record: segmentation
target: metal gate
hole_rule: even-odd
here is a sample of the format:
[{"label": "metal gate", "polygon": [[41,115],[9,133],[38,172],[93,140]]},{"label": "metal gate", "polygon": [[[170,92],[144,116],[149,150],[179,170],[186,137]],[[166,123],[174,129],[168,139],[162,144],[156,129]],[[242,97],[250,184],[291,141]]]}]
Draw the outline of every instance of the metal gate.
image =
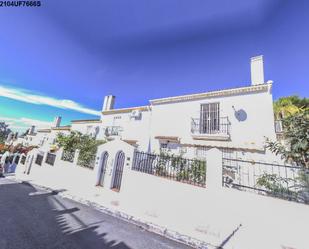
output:
[{"label": "metal gate", "polygon": [[115,166],[114,181],[113,179],[112,189],[114,189],[118,191],[120,190],[122,177],[124,164],[125,156],[124,152],[120,151],[121,152],[118,152],[116,156]]},{"label": "metal gate", "polygon": [[102,162],[99,174],[99,180],[98,185],[102,186],[104,185],[104,181],[106,170],[106,166],[108,158],[108,154],[106,151],[103,155]]}]

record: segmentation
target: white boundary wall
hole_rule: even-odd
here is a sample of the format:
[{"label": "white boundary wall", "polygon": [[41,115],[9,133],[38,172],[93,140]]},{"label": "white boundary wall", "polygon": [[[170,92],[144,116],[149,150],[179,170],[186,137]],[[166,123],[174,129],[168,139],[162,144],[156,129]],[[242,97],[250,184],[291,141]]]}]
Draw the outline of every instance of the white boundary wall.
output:
[{"label": "white boundary wall", "polygon": [[[226,241],[224,248],[251,249],[269,248],[274,249],[290,248],[309,249],[309,239],[306,228],[309,223],[309,207],[305,205],[221,187],[221,152],[217,149],[210,150],[207,155],[207,177],[206,188],[198,187],[131,170],[134,148],[123,141],[117,140],[100,146],[97,155],[95,169],[91,170],[77,166],[71,163],[56,160],[55,166],[49,166],[44,163],[40,166],[34,164],[28,176],[22,173],[22,166],[18,171],[17,175],[38,184],[60,190],[64,190],[72,194],[100,204],[107,208],[125,213],[147,223],[155,224],[166,229],[204,241],[215,246],[220,246]],[[114,172],[115,156],[119,150],[125,152],[125,162],[120,193],[110,190]],[[98,173],[100,169],[101,157],[107,149],[109,156],[104,187],[95,187],[98,180]],[[37,152],[34,150],[29,153],[28,157]]]}]

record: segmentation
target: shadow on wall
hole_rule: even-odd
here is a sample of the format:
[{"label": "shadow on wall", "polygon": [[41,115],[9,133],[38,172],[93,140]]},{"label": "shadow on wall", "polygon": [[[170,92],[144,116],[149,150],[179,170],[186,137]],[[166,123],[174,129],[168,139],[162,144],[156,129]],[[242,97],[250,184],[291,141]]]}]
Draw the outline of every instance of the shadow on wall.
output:
[{"label": "shadow on wall", "polygon": [[29,249],[38,248],[53,249],[57,248],[74,249],[132,249],[122,242],[117,242],[113,240],[107,241],[106,237],[107,233],[100,234],[96,231],[98,227],[98,223],[93,223],[89,225],[84,224],[74,213],[80,210],[76,207],[66,208],[57,198],[55,193],[38,192],[31,184],[23,184],[12,183],[8,184],[0,184],[0,248],[18,248]]}]

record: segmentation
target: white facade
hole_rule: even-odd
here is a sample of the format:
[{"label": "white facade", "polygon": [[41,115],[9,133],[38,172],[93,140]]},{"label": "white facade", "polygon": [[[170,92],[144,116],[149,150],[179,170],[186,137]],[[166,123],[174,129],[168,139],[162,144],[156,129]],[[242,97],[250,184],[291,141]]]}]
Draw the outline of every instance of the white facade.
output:
[{"label": "white facade", "polygon": [[101,131],[102,133],[101,122],[102,124],[101,120],[97,119],[95,120],[75,120],[71,121],[71,130],[74,131],[81,132],[79,133],[90,135],[96,138],[100,137],[99,135]]},{"label": "white facade", "polygon": [[[251,59],[251,75],[252,81],[250,86],[202,93],[172,97],[150,100],[150,105],[118,109],[114,109],[115,97],[111,95],[105,96],[102,111],[101,119],[93,120],[73,120],[70,128],[64,132],[76,131],[93,136],[97,139],[111,141],[118,138],[134,146],[142,151],[158,153],[164,151],[173,154],[183,154],[186,158],[203,157],[208,149],[214,147],[227,149],[232,153],[244,154],[255,157],[270,154],[265,149],[265,139],[276,140],[274,121],[272,90],[272,82],[264,83],[263,62],[263,56],[258,56]],[[58,132],[63,132],[60,127],[43,130],[35,135],[29,134],[26,139],[28,144],[41,146],[47,141],[53,141]]]},{"label": "white facade", "polygon": [[[190,157],[196,156],[198,150],[204,147],[217,147],[261,153],[265,154],[265,144],[266,138],[275,140],[274,119],[272,103],[271,83],[265,84],[233,89],[199,94],[159,99],[150,101],[150,105],[141,107],[104,111],[102,117],[102,126],[103,130],[112,126],[118,132],[104,137],[109,140],[118,137],[125,141],[134,142],[138,146],[139,150],[159,153],[161,149],[167,149],[173,154],[183,153]],[[214,104],[219,108],[215,110],[217,117],[210,114],[203,120],[201,112],[201,105]],[[131,115],[135,110],[139,110],[141,114],[138,120]]]},{"label": "white facade", "polygon": [[[212,147],[226,148],[233,152],[239,151],[248,155],[263,156],[268,153],[265,149],[265,139],[276,140],[274,125],[272,90],[272,82],[264,83],[263,66],[263,60],[262,56],[251,58],[251,66],[252,82],[250,86],[210,92],[150,100],[150,105],[137,107],[118,109],[103,109],[102,114],[102,131],[100,135],[100,139],[112,140],[116,137],[136,146],[139,150],[158,153],[163,150],[168,151],[172,154],[182,154],[186,157],[203,157],[203,150],[207,150]],[[113,96],[113,104],[115,100]]]},{"label": "white facade", "polygon": [[50,149],[50,148],[54,143],[55,145],[55,140],[58,134],[61,133],[65,134],[69,134],[70,130],[70,126],[64,126],[55,128],[47,129],[41,129],[37,130],[37,132],[33,134],[28,134],[24,137],[16,141],[17,144],[20,143],[25,146],[37,146],[43,148]]},{"label": "white facade", "polygon": [[112,140],[118,137],[127,142],[138,147],[143,150],[147,150],[150,141],[151,129],[152,114],[151,110],[149,106],[144,106],[142,107],[130,108],[114,110],[107,111],[103,112],[102,119],[102,127],[104,132],[101,133],[103,139]]}]

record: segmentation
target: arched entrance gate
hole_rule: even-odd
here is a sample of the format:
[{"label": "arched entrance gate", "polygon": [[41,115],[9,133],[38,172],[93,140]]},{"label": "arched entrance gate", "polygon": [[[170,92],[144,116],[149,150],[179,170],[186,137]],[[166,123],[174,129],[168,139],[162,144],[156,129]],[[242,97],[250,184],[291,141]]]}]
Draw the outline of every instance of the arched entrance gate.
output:
[{"label": "arched entrance gate", "polygon": [[119,151],[116,155],[115,160],[115,165],[114,176],[112,185],[112,189],[119,191],[121,186],[122,177],[124,165],[125,157],[125,155],[123,151]]},{"label": "arched entrance gate", "polygon": [[103,186],[104,184],[104,180],[106,171],[106,167],[108,158],[108,152],[104,152],[101,165],[99,169],[99,177],[98,184],[99,186]]}]

